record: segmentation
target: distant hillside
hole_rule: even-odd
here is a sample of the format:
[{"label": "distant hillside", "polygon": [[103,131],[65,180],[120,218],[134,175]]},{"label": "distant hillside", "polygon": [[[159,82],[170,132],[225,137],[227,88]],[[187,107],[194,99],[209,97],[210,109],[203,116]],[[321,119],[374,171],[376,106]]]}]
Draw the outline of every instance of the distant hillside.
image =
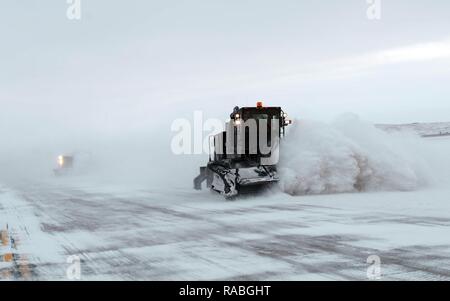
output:
[{"label": "distant hillside", "polygon": [[379,128],[388,132],[405,131],[411,131],[415,132],[420,135],[425,137],[444,136],[450,136],[450,122],[437,122],[435,123],[423,123],[401,124],[397,125],[385,124],[379,124],[375,126]]}]

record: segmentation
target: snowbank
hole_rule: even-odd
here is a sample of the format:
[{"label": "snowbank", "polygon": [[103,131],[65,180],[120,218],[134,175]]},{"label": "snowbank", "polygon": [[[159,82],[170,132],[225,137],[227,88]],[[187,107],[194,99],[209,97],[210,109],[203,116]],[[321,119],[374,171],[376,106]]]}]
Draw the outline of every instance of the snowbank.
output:
[{"label": "snowbank", "polygon": [[339,117],[335,122],[328,124],[311,121],[298,121],[290,130],[281,153],[280,171],[282,180],[281,187],[287,193],[294,195],[338,193],[365,191],[404,191],[416,189],[429,183],[431,173],[423,156],[423,141],[419,137],[406,133],[388,134],[378,129],[371,124],[360,120],[356,115],[346,114]]}]

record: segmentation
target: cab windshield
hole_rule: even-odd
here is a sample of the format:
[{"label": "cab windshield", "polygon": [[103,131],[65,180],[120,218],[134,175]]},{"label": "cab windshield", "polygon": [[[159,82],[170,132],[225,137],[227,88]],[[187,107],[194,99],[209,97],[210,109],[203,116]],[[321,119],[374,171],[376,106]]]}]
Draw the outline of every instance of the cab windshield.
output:
[{"label": "cab windshield", "polygon": [[262,120],[266,119],[265,120],[269,119],[269,115],[267,114],[251,114],[253,115],[249,116],[250,118],[258,120]]},{"label": "cab windshield", "polygon": [[275,118],[279,118],[280,114],[280,109],[274,108],[261,109],[253,108],[245,108],[244,110],[243,108],[242,116],[244,120],[252,119],[259,120],[269,120]]}]

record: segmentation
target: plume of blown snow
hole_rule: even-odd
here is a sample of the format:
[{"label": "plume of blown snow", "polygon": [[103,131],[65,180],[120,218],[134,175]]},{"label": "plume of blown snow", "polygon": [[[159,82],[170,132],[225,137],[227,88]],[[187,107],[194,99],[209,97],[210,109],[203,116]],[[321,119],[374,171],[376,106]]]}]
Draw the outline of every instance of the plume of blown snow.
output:
[{"label": "plume of blown snow", "polygon": [[294,195],[340,193],[368,191],[407,191],[414,190],[429,183],[431,174],[424,159],[421,155],[421,139],[411,133],[389,134],[378,129],[372,124],[361,120],[354,114],[345,114],[336,119],[333,123],[329,124],[312,121],[302,121],[296,122],[289,132],[282,149],[279,171],[282,179],[281,186],[284,192]]}]

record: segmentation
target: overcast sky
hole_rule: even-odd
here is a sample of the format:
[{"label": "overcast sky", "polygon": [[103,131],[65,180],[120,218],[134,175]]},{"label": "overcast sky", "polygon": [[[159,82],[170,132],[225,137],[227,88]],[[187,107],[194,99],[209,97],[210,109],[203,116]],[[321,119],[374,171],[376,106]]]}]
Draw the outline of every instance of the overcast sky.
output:
[{"label": "overcast sky", "polygon": [[281,106],[293,115],[309,119],[329,120],[343,112],[353,112],[375,122],[450,121],[450,2],[446,0],[382,0],[381,20],[368,20],[366,0],[287,0],[275,1],[253,0],[160,0],[81,0],[81,21],[69,20],[66,15],[68,5],[65,0],[1,0],[0,5],[0,133],[13,132],[19,135],[34,135],[78,129],[113,133],[129,129],[144,129],[158,121],[191,116],[194,110],[204,109],[207,117],[226,117],[234,105],[252,105],[261,98],[267,104]]}]

